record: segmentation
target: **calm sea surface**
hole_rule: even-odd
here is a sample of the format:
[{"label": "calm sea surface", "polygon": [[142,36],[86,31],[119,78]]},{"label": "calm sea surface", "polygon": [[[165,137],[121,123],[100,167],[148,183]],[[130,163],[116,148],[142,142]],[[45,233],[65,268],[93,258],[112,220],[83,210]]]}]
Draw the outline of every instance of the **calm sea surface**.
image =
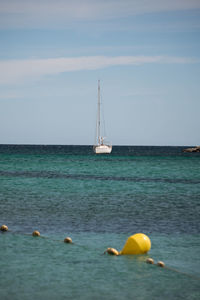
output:
[{"label": "calm sea surface", "polygon": [[[0,145],[0,225],[6,224],[11,232],[0,233],[0,300],[51,299],[178,299],[200,299],[200,153],[182,153],[183,147],[114,147],[111,155],[94,155],[91,146],[34,146]],[[147,255],[110,257],[102,254],[108,246],[121,250],[128,236],[139,232],[147,234],[151,240],[153,246]],[[145,264],[146,257],[151,257],[156,261],[163,260],[168,268],[160,268],[155,265]],[[75,243],[71,245],[62,242],[66,236],[70,236]],[[30,235],[35,230],[39,230],[43,238],[35,238]]]}]

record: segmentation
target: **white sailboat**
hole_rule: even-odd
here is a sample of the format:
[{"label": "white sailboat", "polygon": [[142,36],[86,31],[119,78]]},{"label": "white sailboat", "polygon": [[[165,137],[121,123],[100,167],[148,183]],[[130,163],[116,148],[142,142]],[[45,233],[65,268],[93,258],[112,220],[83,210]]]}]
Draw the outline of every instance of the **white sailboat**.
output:
[{"label": "white sailboat", "polygon": [[112,145],[109,144],[104,142],[105,141],[105,137],[101,136],[101,104],[100,97],[101,99],[100,90],[100,80],[98,80],[98,108],[97,121],[97,125],[96,138],[95,143],[96,143],[93,147],[94,152],[97,154],[107,154],[111,153],[112,149]]}]

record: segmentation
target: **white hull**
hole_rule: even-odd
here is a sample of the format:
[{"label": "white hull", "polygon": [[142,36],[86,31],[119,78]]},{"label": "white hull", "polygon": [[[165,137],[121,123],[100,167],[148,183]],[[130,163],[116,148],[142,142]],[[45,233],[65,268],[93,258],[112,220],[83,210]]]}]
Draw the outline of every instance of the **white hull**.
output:
[{"label": "white hull", "polygon": [[108,145],[110,146],[106,145],[98,145],[93,147],[95,153],[98,154],[107,154],[111,153],[112,150],[112,146]]}]

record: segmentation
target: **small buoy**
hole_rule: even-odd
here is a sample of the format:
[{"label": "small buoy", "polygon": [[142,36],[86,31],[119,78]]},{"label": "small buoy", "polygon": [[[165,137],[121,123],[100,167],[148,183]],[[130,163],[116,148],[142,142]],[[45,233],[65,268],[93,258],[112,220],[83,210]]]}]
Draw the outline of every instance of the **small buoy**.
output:
[{"label": "small buoy", "polygon": [[72,239],[70,237],[66,237],[64,240],[65,243],[72,243]]},{"label": "small buoy", "polygon": [[146,261],[146,263],[150,264],[154,264],[154,260],[151,258],[147,258]]},{"label": "small buoy", "polygon": [[119,253],[116,249],[112,248],[107,248],[107,249],[104,253],[104,254],[107,253],[110,255],[114,255],[118,256],[119,254]]},{"label": "small buoy", "polygon": [[164,262],[160,261],[158,261],[157,266],[161,267],[165,267],[165,266]]},{"label": "small buoy", "polygon": [[40,232],[36,230],[31,234],[34,236],[40,236]]},{"label": "small buoy", "polygon": [[0,229],[0,230],[6,232],[4,231],[8,231],[8,227],[6,225],[2,225]]},{"label": "small buoy", "polygon": [[144,254],[148,252],[151,248],[151,242],[149,238],[149,237],[142,233],[137,233],[137,234],[130,236],[127,240],[124,246],[124,247],[120,253],[120,254],[125,255],[133,255]]}]

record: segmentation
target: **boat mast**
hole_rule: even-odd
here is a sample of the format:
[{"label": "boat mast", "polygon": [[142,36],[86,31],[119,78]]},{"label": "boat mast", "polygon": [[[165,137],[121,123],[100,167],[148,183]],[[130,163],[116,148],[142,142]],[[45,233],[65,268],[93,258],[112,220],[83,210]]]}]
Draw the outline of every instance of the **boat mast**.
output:
[{"label": "boat mast", "polygon": [[98,80],[98,128],[97,130],[98,142],[99,146],[101,144],[100,129],[100,80]]}]

